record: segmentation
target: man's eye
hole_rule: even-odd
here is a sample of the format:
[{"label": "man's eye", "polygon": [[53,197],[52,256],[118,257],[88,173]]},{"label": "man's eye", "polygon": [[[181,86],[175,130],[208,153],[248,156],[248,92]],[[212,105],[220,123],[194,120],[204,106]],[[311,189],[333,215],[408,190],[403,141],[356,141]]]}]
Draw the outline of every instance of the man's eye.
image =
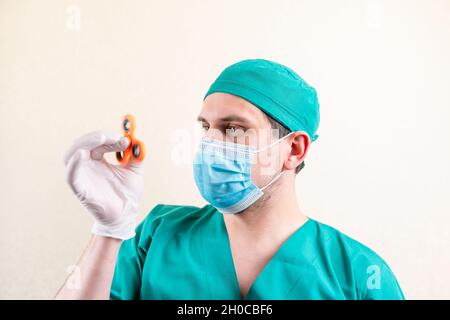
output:
[{"label": "man's eye", "polygon": [[243,128],[236,126],[227,126],[226,130],[226,134],[230,136],[236,136],[242,134],[244,132]]},{"label": "man's eye", "polygon": [[209,126],[207,125],[202,125],[202,129],[205,131],[209,130]]}]

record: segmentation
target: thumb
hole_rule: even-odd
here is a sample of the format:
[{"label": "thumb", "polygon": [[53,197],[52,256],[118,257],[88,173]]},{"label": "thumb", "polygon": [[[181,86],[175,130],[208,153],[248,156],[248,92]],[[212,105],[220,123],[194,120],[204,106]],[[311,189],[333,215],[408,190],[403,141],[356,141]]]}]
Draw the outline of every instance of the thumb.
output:
[{"label": "thumb", "polygon": [[106,144],[101,145],[91,150],[91,158],[95,160],[100,160],[102,159],[104,154],[108,152],[113,152],[124,151],[128,146],[130,142],[128,138],[124,137],[123,137],[118,140],[112,143]]}]

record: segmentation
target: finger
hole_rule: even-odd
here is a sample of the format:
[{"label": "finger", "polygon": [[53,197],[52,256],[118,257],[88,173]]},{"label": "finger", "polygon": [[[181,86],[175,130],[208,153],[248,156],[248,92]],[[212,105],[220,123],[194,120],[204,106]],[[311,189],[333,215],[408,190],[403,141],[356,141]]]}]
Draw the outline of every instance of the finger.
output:
[{"label": "finger", "polygon": [[78,170],[83,161],[89,158],[89,151],[82,149],[77,150],[68,161],[66,168],[66,173],[65,177],[66,181],[72,189],[75,194],[78,194],[80,190],[77,190],[77,188],[75,184],[75,177]]},{"label": "finger", "polygon": [[74,153],[81,149],[91,150],[103,144],[111,144],[116,142],[121,139],[122,136],[117,132],[101,131],[95,131],[84,135],[75,140],[73,144],[65,154],[64,158],[64,162],[67,166],[67,163]]},{"label": "finger", "polygon": [[137,174],[142,174],[144,168],[143,161],[139,161],[131,160],[125,166],[125,168],[134,172]]},{"label": "finger", "polygon": [[91,158],[97,160],[99,160],[103,158],[104,153],[109,152],[116,152],[125,150],[128,146],[130,142],[128,138],[123,137],[118,140],[119,141],[115,141],[112,143],[105,143],[91,150]]}]

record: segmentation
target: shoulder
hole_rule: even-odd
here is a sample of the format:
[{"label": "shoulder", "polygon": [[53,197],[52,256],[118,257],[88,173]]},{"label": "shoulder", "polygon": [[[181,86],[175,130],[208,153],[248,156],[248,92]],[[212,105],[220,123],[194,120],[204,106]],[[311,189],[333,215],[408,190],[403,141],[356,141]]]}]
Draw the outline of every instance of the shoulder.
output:
[{"label": "shoulder", "polygon": [[365,299],[404,299],[403,294],[397,281],[392,271],[385,260],[373,250],[360,242],[350,237],[338,230],[326,224],[315,221],[315,226],[318,240],[326,249],[333,264],[337,264],[345,270],[346,278],[354,280],[355,288],[358,298]]},{"label": "shoulder", "polygon": [[195,215],[199,214],[197,213],[202,210],[202,208],[194,206],[181,205],[167,204],[156,204],[150,211],[145,218],[144,221],[152,221],[164,219],[171,219],[183,216],[190,215],[190,216]]},{"label": "shoulder", "polygon": [[147,215],[143,221],[145,223],[150,223],[159,222],[169,220],[190,220],[202,217],[206,214],[211,213],[215,210],[212,206],[208,205],[201,207],[185,205],[163,204],[157,204]]},{"label": "shoulder", "polygon": [[146,239],[153,236],[156,231],[161,228],[173,227],[183,225],[185,226],[212,214],[215,210],[212,206],[208,205],[201,207],[185,205],[163,204],[156,204],[150,211],[141,223],[136,227],[136,236]]},{"label": "shoulder", "polygon": [[342,232],[335,228],[321,222],[315,221],[318,239],[323,243],[329,245],[333,247],[337,247],[341,248],[342,252],[349,261],[353,261],[359,259],[363,259],[373,263],[385,263],[385,261],[374,251],[365,245],[358,241],[348,236]]}]

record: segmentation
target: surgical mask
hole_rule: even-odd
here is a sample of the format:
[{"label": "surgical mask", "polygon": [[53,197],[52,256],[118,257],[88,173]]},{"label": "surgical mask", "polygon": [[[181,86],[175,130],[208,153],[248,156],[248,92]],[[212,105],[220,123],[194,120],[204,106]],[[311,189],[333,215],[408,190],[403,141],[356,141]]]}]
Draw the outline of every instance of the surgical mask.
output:
[{"label": "surgical mask", "polygon": [[198,148],[193,165],[195,182],[203,198],[223,214],[233,214],[243,211],[254,203],[263,195],[263,191],[280,177],[284,171],[282,171],[264,187],[260,188],[255,185],[251,179],[251,173],[253,156],[262,151],[281,141],[294,132],[287,135],[267,146],[257,150],[252,146],[219,141],[203,137]]}]

